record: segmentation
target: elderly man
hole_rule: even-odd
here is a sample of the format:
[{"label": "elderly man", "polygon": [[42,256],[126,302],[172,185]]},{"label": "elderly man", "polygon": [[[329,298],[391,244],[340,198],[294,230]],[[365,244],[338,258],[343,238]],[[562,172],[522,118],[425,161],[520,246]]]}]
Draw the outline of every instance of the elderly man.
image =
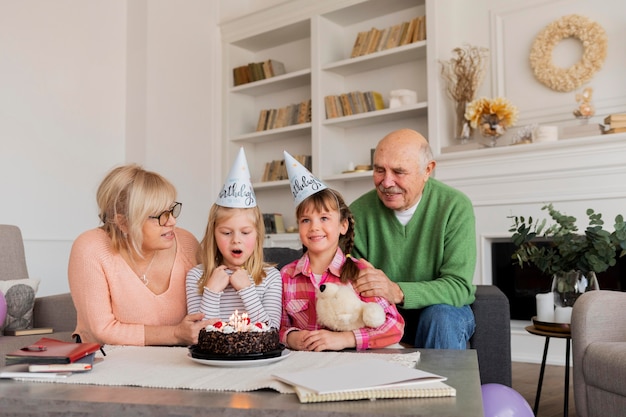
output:
[{"label": "elderly man", "polygon": [[475,287],[472,283],[476,259],[475,220],[473,207],[468,197],[457,190],[431,177],[436,164],[427,140],[417,132],[407,128],[389,133],[378,143],[374,155],[373,177],[376,188],[359,197],[350,207],[356,220],[354,256],[365,258],[361,262],[368,266],[361,270],[355,288],[364,296],[381,296],[396,304],[406,321],[405,334],[402,341],[416,347],[442,349],[464,349],[475,328],[474,316],[469,305],[474,301]]}]

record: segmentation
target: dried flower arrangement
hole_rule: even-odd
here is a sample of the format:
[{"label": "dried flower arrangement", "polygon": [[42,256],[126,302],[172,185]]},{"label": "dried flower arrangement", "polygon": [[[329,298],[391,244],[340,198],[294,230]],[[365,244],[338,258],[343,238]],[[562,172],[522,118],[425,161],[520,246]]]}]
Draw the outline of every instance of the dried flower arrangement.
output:
[{"label": "dried flower arrangement", "polygon": [[517,107],[513,105],[505,98],[501,97],[497,97],[493,99],[483,97],[473,101],[468,104],[465,114],[465,118],[469,121],[471,127],[476,128],[480,127],[481,133],[487,136],[500,136],[507,128],[515,125],[518,115]]},{"label": "dried flower arrangement", "polygon": [[[531,66],[537,79],[544,84],[555,91],[566,92],[572,91],[589,81],[602,66],[607,54],[608,40],[605,30],[597,23],[584,16],[573,14],[562,17],[551,23],[538,34],[533,43],[529,57]],[[580,61],[566,69],[554,65],[552,57],[555,46],[564,39],[570,37],[577,38],[582,43],[583,53]]]},{"label": "dried flower arrangement", "polygon": [[471,132],[464,117],[467,103],[471,102],[475,97],[477,91],[485,75],[487,67],[488,48],[469,45],[465,45],[462,47],[457,47],[452,50],[454,57],[447,61],[441,61],[441,72],[442,76],[447,83],[446,92],[456,103],[457,126],[455,134],[460,138],[468,138]]}]

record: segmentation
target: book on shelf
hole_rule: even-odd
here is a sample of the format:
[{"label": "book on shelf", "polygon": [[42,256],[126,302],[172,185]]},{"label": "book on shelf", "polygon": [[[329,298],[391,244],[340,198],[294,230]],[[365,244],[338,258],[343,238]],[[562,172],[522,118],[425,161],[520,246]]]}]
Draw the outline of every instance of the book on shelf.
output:
[{"label": "book on shelf", "polygon": [[350,57],[353,58],[358,57],[363,44],[366,42],[366,38],[368,37],[369,33],[370,32],[364,31],[358,33],[353,46]]},{"label": "book on shelf", "polygon": [[400,32],[396,46],[400,46],[402,45],[402,41],[407,35],[408,29],[410,25],[410,21],[404,21],[406,22],[402,22]]},{"label": "book on shelf", "polygon": [[614,113],[616,114],[611,114],[605,117],[604,120],[604,124],[612,124],[615,122],[626,122],[626,113]]},{"label": "book on shelf", "polygon": [[260,131],[279,128],[293,125],[296,124],[311,122],[311,99],[295,104],[291,104],[284,107],[272,109],[262,109],[259,114],[259,118],[257,122],[256,131]]},{"label": "book on shelf", "polygon": [[607,134],[620,133],[626,132],[626,127],[616,127],[614,128],[612,127],[603,131],[603,134]]},{"label": "book on shelf", "polygon": [[384,49],[388,49],[393,48],[399,46],[400,39],[402,27],[402,23],[398,23],[400,24],[393,25],[390,30],[390,33],[388,37],[387,42]]},{"label": "book on shelf", "polygon": [[383,97],[381,93],[374,91],[370,92],[373,96],[374,100],[374,104],[375,110],[381,110],[385,109],[385,106]]},{"label": "book on shelf", "polygon": [[359,46],[359,50],[357,52],[357,56],[362,56],[367,54],[367,51],[370,43],[373,36],[373,29],[369,31],[368,31],[362,40],[362,41]]},{"label": "book on shelf", "polygon": [[416,398],[456,396],[456,389],[444,383],[445,377],[383,360],[364,358],[357,363],[334,366],[330,368],[320,368],[290,372],[277,372],[271,376],[293,387],[301,403],[370,399],[397,398]]},{"label": "book on shelf", "polygon": [[285,233],[286,231],[284,224],[283,214],[279,213],[263,213],[263,217],[265,229],[265,233],[268,234]]},{"label": "book on shelf", "polygon": [[609,124],[605,125],[606,128],[622,128],[626,127],[626,120],[622,121],[613,121]]},{"label": "book on shelf", "polygon": [[422,15],[423,16],[419,16],[417,21],[415,30],[413,34],[412,42],[416,42],[425,40],[426,38],[426,16]]},{"label": "book on shelf", "polygon": [[31,328],[27,329],[4,329],[4,336],[22,336],[29,335],[46,334],[53,333],[53,328]]},{"label": "book on shelf", "polygon": [[298,110],[297,123],[298,124],[306,123],[311,121],[311,101],[310,99],[300,103],[298,106]]},{"label": "book on shelf", "polygon": [[344,116],[348,116],[354,114],[353,108],[351,106],[349,98],[347,94],[340,94],[339,96],[341,103],[342,112]]},{"label": "book on shelf", "polygon": [[400,46],[412,43],[412,41],[418,21],[419,17],[415,17],[409,21],[409,23],[408,27],[401,40],[400,41]]},{"label": "book on shelf", "polygon": [[233,68],[233,81],[235,86],[262,80],[276,76],[286,74],[285,64],[274,59],[269,59],[261,62],[251,62],[246,65]]},{"label": "book on shelf", "polygon": [[376,48],[381,35],[381,31],[377,28],[373,27],[369,32],[367,39],[367,41],[364,46],[361,50],[361,55],[366,55],[376,51]]},{"label": "book on shelf", "polygon": [[337,96],[331,95],[324,97],[325,109],[327,118],[331,118],[340,117],[367,112],[384,109],[384,101],[382,95],[375,91],[369,91],[365,92],[357,91],[341,94]]},{"label": "book on shelf", "polygon": [[93,363],[94,353],[101,349],[100,345],[96,343],[82,343],[66,342],[55,339],[43,337],[31,345],[22,348],[5,355],[5,362],[7,365],[20,364],[55,364],[72,363],[80,361],[85,361]]},{"label": "book on shelf", "polygon": [[377,47],[375,52],[378,52],[384,50],[387,42],[388,41],[389,33],[390,33],[392,28],[388,27],[384,29],[383,29],[381,33],[380,38],[378,42]]},{"label": "book on shelf", "polygon": [[280,61],[278,61],[274,59],[270,59],[269,61],[269,65],[273,77],[286,74],[286,69],[284,63]]},{"label": "book on shelf", "polygon": [[256,131],[262,131],[267,129],[267,125],[268,115],[269,111],[266,109],[264,109],[260,111],[259,118],[256,129]]}]

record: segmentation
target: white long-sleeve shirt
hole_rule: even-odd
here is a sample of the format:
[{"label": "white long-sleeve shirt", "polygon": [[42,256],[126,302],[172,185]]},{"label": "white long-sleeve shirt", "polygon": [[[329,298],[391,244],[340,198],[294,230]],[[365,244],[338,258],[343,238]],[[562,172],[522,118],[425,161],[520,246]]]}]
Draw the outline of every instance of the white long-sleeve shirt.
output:
[{"label": "white long-sleeve shirt", "polygon": [[216,293],[205,288],[201,294],[198,290],[198,282],[202,275],[203,271],[202,265],[198,265],[189,271],[186,278],[186,285],[187,307],[188,314],[199,312],[204,313],[206,319],[217,318],[226,322],[237,309],[240,315],[245,311],[252,322],[266,322],[271,327],[279,328],[282,314],[282,281],[279,271],[273,267],[265,267],[266,276],[259,285],[254,285],[253,278],[249,277],[252,285],[237,292],[231,285],[227,286],[223,292]]}]

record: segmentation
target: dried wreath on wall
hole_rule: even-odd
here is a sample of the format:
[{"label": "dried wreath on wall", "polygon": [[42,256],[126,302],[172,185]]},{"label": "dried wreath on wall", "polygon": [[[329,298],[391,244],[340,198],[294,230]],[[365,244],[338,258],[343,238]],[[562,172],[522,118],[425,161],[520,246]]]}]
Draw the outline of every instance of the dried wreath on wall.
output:
[{"label": "dried wreath on wall", "polygon": [[[603,65],[607,52],[608,39],[605,30],[597,23],[586,17],[574,14],[565,16],[551,23],[538,35],[533,43],[530,54],[530,63],[536,78],[550,88],[557,91],[566,92],[574,90],[590,80],[593,76]],[[569,37],[577,38],[582,44],[584,50],[581,60],[569,68],[565,69],[555,66],[552,61],[552,53],[555,46],[564,39]]]}]

